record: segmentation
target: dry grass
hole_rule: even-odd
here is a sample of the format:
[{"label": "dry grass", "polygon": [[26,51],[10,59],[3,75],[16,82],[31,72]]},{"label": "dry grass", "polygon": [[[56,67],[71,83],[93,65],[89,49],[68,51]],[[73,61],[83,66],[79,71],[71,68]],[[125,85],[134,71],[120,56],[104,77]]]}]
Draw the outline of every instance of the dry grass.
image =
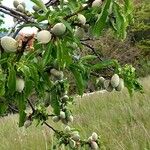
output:
[{"label": "dry grass", "polygon": [[[101,136],[101,140],[106,148],[108,150],[150,150],[150,91],[150,77],[143,79],[141,79],[144,86],[145,94],[136,93],[131,100],[126,90],[120,93],[116,92],[108,93],[97,93],[93,95],[86,96],[82,98],[76,98],[76,105],[73,110],[73,113],[76,114],[74,124],[70,125],[79,129],[83,138],[90,136],[93,131],[97,132]],[[49,149],[52,150],[53,141],[52,136],[52,132],[46,127],[36,127],[33,125],[26,130],[23,128],[18,128],[17,123],[18,115],[13,115],[15,116],[10,116],[0,119],[0,150],[45,150]],[[57,124],[57,128],[63,128],[62,124]]]}]

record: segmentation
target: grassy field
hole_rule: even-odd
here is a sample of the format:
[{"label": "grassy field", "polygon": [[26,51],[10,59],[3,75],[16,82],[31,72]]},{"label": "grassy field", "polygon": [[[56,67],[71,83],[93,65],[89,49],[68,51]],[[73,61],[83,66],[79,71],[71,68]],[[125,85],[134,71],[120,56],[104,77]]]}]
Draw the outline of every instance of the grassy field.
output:
[{"label": "grassy field", "polygon": [[[76,114],[74,122],[75,123],[70,126],[78,128],[81,132],[82,139],[83,138],[89,137],[93,131],[97,132],[101,136],[101,140],[103,144],[107,150],[150,150],[150,77],[142,80],[144,87],[145,94],[135,93],[132,99],[129,96],[126,90],[120,93],[116,92],[108,93],[99,93],[81,98],[76,98],[76,105],[73,109],[74,114]],[[33,125],[27,129],[17,127],[18,115],[12,115],[7,117],[0,119],[0,150],[44,150],[51,149],[53,141],[52,137],[53,133],[45,126],[37,128]],[[64,128],[61,124],[57,123],[56,128]]]}]

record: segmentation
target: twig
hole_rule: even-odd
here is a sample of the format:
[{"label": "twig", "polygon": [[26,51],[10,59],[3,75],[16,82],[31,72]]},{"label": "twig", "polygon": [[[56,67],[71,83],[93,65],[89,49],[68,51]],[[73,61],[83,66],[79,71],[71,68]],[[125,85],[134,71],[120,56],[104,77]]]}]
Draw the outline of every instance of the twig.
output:
[{"label": "twig", "polygon": [[92,50],[95,55],[97,56],[100,61],[104,61],[103,60],[96,51],[95,48],[94,48],[90,45],[86,43],[82,42],[81,43],[81,44],[87,47]]},{"label": "twig", "polygon": [[18,21],[16,21],[13,26],[13,28],[12,26],[7,35],[7,36],[11,35],[11,34],[16,27],[20,22]]},{"label": "twig", "polygon": [[49,0],[46,4],[45,3],[46,7],[52,6],[57,4],[58,2],[59,4],[59,0]]},{"label": "twig", "polygon": [[10,8],[6,6],[4,6],[1,4],[0,3],[0,8],[4,9],[4,10],[8,11],[7,13],[7,15],[9,11],[9,16],[10,15],[14,15],[17,16],[22,17],[25,22],[34,22],[33,18],[28,16],[26,15],[28,14],[25,14]]},{"label": "twig", "polygon": [[65,20],[66,20],[72,17],[85,10],[89,8],[88,7],[91,5],[89,4],[86,5],[86,6],[73,13],[68,15],[63,18]]},{"label": "twig", "polygon": [[14,108],[9,104],[8,105],[11,110],[16,112],[16,113],[20,112],[18,110]]},{"label": "twig", "polygon": [[2,12],[11,16],[21,21],[25,22],[26,21],[22,18],[14,14],[13,14],[6,10],[4,10],[0,8],[0,12]]},{"label": "twig", "polygon": [[44,122],[44,124],[55,132],[55,133],[60,134],[60,132],[56,130],[50,125],[46,122]]},{"label": "twig", "polygon": [[27,99],[28,102],[33,112],[35,112],[35,109],[33,105],[29,99]]}]

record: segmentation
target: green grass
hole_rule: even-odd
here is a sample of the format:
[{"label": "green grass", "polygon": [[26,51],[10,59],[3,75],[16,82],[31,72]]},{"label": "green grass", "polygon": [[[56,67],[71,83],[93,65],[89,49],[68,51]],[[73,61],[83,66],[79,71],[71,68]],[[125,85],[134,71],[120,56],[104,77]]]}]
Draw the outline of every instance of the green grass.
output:
[{"label": "green grass", "polygon": [[[81,132],[82,138],[86,138],[90,136],[93,131],[97,132],[101,136],[101,140],[103,144],[107,150],[150,150],[150,83],[150,77],[141,80],[144,87],[145,94],[135,93],[132,99],[129,96],[128,92],[125,90],[121,92],[104,93],[104,94],[99,93],[81,98],[76,98],[76,105],[73,109],[73,113],[77,115],[75,115],[74,123],[70,126],[78,128]],[[53,132],[46,127],[36,127],[33,125],[27,129],[22,128],[18,128],[17,123],[18,119],[18,115],[12,115],[7,117],[0,119],[0,150],[44,150],[51,149],[53,140],[52,138]],[[59,122],[55,127],[63,129],[64,125],[63,127]],[[54,123],[51,124],[55,125]]]}]

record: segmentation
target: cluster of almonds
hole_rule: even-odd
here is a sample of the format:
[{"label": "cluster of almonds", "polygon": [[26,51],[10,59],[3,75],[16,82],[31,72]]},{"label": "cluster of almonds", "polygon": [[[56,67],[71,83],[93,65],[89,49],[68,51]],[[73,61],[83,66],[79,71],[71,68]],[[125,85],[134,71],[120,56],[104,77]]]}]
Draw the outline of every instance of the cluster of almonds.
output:
[{"label": "cluster of almonds", "polygon": [[58,70],[54,68],[50,70],[50,74],[57,80],[62,80],[64,76],[63,71],[58,71]]},{"label": "cluster of almonds", "polygon": [[90,143],[90,148],[93,150],[97,150],[98,148],[98,144],[97,143],[98,137],[97,133],[93,132],[92,134],[93,135],[88,138],[89,145]]},{"label": "cluster of almonds", "polygon": [[69,122],[73,122],[73,116],[71,115],[67,115],[64,111],[60,111],[60,112],[59,116],[56,116],[52,117],[52,120],[55,122],[57,122],[61,120],[63,122],[61,123],[67,124]]},{"label": "cluster of almonds", "polygon": [[[72,129],[68,126],[66,126],[64,130],[65,133],[70,134],[70,137],[69,144],[71,148],[75,148],[78,143],[80,143],[80,136],[78,131],[72,131]],[[98,137],[98,136],[94,131],[91,136],[88,138],[87,142],[91,149],[93,150],[97,150],[98,148],[98,143],[97,145]]]},{"label": "cluster of almonds", "polygon": [[109,92],[113,91],[115,89],[117,91],[121,91],[124,87],[124,80],[117,75],[119,74],[114,74],[111,78],[110,80],[106,80],[102,77],[99,78],[97,84],[98,85],[99,85],[103,88],[107,90]]},{"label": "cluster of almonds", "polygon": [[17,11],[24,13],[25,13],[26,9],[25,11],[26,6],[27,5],[23,2],[20,3],[18,0],[14,0],[13,3],[13,4]]}]

